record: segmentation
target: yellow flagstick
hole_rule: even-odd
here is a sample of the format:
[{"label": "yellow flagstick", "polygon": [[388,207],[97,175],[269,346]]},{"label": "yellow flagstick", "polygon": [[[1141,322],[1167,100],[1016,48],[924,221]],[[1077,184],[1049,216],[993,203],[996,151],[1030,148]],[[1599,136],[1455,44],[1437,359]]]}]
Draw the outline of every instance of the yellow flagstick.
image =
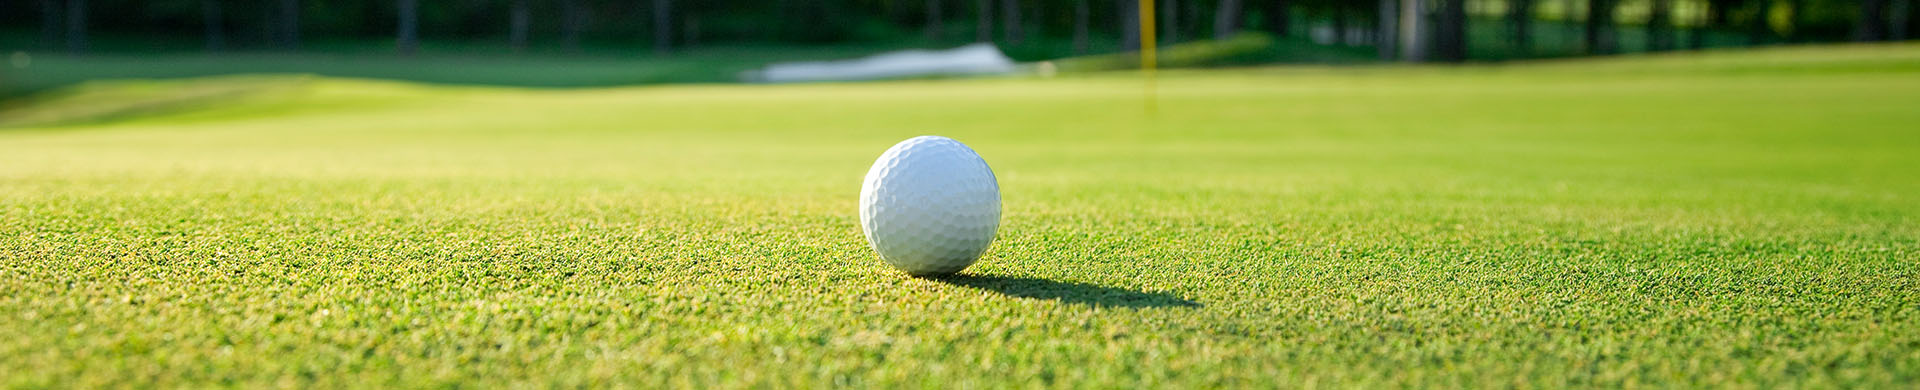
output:
[{"label": "yellow flagstick", "polygon": [[1139,10],[1140,52],[1141,68],[1146,79],[1146,109],[1150,115],[1155,112],[1156,88],[1155,76],[1157,64],[1157,41],[1155,29],[1154,0],[1138,0]]}]

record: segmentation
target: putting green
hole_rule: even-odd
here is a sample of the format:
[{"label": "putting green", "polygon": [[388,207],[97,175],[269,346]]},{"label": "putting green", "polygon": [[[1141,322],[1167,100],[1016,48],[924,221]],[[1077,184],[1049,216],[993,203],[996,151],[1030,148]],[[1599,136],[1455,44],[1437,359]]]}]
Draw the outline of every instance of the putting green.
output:
[{"label": "putting green", "polygon": [[[848,386],[874,388],[1135,387],[1909,387],[1920,385],[1920,91],[1920,45],[1837,47],[1457,68],[1262,69],[1163,73],[1153,113],[1146,112],[1141,81],[1125,75],[777,86],[695,86],[570,90],[449,87],[330,78],[253,78],[98,84],[6,113],[31,127],[0,129],[0,348],[0,383],[9,387],[266,387],[634,385],[638,387]],[[893,142],[925,133],[951,136],[976,148],[998,173],[1006,206],[998,242],[963,278],[908,278],[880,263],[859,233],[856,198],[866,166]]]}]

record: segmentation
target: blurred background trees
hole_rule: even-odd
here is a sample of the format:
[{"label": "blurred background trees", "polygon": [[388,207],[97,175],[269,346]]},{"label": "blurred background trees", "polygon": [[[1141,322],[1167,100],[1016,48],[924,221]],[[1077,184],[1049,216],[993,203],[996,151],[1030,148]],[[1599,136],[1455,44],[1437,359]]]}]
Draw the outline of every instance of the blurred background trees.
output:
[{"label": "blurred background trees", "polygon": [[[0,2],[0,42],[9,48],[78,53],[114,51],[328,51],[379,46],[401,56],[420,52],[585,53],[669,54],[681,49],[709,45],[818,45],[951,46],[973,41],[994,42],[1016,58],[1034,60],[1137,49],[1138,0],[437,0],[17,0]],[[1417,61],[1497,60],[1807,42],[1909,40],[1917,10],[1910,0],[1156,0],[1160,47],[1257,31],[1276,38],[1278,59],[1314,60],[1289,53],[1336,52],[1373,59]]]}]

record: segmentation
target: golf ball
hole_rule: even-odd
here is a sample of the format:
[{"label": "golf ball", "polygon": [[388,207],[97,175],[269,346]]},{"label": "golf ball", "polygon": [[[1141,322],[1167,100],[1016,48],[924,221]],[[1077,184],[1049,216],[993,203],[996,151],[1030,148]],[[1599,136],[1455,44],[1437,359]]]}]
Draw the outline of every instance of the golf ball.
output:
[{"label": "golf ball", "polygon": [[879,157],[865,176],[860,198],[861,225],[868,241],[885,262],[909,274],[920,276],[956,273],[974,263],[989,246],[997,229],[1001,212],[1001,200],[996,177],[986,163],[974,150],[952,139],[938,136],[919,136],[896,144]]}]

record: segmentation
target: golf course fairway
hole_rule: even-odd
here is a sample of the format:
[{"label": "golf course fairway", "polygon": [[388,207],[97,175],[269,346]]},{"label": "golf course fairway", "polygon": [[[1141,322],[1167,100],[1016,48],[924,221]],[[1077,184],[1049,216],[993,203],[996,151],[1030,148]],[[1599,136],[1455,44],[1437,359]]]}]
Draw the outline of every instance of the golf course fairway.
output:
[{"label": "golf course fairway", "polygon": [[[1143,80],[1130,73],[1024,78],[760,86],[706,85],[577,89],[520,89],[274,75],[94,83],[28,101],[1,114],[0,201],[0,387],[475,387],[518,386],[972,388],[1218,388],[1915,387],[1920,379],[1920,44],[1805,48],[1456,67],[1276,68],[1162,72],[1150,105]],[[912,278],[883,264],[863,238],[857,212],[862,175],[889,145],[919,135],[946,135],[972,146],[995,170],[1005,204],[997,239],[979,262],[951,279]]]}]

